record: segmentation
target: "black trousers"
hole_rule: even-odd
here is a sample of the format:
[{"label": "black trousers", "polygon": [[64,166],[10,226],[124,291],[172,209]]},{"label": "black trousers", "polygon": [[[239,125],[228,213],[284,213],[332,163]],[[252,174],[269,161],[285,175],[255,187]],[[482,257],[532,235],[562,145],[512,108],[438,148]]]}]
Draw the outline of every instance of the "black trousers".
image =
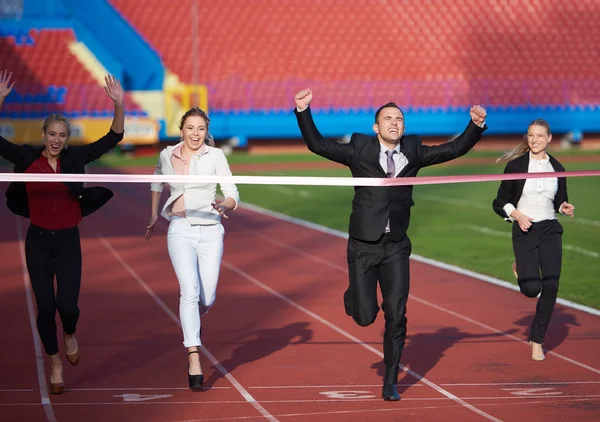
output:
[{"label": "black trousers", "polygon": [[346,312],[359,326],[368,326],[375,321],[379,309],[377,297],[377,280],[380,287],[383,299],[382,308],[385,320],[385,328],[383,344],[385,368],[384,384],[396,384],[398,380],[399,362],[405,343],[407,328],[406,308],[409,292],[409,259],[412,246],[410,240],[407,235],[400,241],[394,241],[389,234],[384,234],[377,242],[364,242],[350,237],[348,242],[347,255],[349,270],[349,288],[344,294],[344,301]]},{"label": "black trousers", "polygon": [[[37,307],[37,328],[46,353],[52,355],[58,353],[57,329],[55,316],[57,309],[60,316],[64,333],[74,335],[79,317],[78,299],[80,290],[82,267],[82,256],[78,226],[66,229],[53,231],[30,225],[27,232],[25,247],[27,265],[32,288],[35,296]],[[55,275],[56,277],[56,293],[54,286]]]},{"label": "black trousers", "polygon": [[513,223],[512,233],[513,239],[513,247],[518,276],[518,281],[521,292],[530,298],[534,298],[541,293],[537,303],[536,312],[531,328],[529,339],[534,342],[542,344],[553,312],[557,296],[562,260],[562,239],[563,229],[558,220],[554,219],[532,224],[528,232],[522,232],[517,222]]}]

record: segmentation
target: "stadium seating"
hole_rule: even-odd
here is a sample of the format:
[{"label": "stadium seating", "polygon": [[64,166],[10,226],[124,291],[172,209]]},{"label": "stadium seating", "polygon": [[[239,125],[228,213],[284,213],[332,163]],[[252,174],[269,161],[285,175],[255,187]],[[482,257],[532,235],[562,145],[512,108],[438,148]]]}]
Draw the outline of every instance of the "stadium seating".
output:
[{"label": "stadium seating", "polygon": [[[593,21],[600,13],[600,2],[593,0],[566,2],[562,0],[499,0],[483,2],[479,0],[387,0],[308,0],[296,1],[266,0],[241,1],[237,0],[198,1],[195,15],[192,0],[108,0],[160,54],[166,66],[185,82],[207,83],[211,97],[211,108],[226,110],[289,109],[291,92],[307,85],[314,87],[319,100],[314,103],[326,108],[357,108],[371,107],[391,99],[414,108],[454,108],[479,103],[497,107],[578,107],[599,104],[599,98],[584,98],[588,87],[600,80],[599,51],[600,27]],[[194,59],[200,69],[194,76]],[[194,33],[198,48],[194,51]]]},{"label": "stadium seating", "polygon": [[[113,114],[113,103],[106,95],[104,90],[69,50],[69,43],[76,40],[72,29],[33,29],[27,32],[20,32],[16,34],[0,33],[0,55],[2,68],[9,69],[13,72],[16,87],[6,101],[2,114],[11,117],[40,117],[52,112],[60,112],[70,117],[91,116],[109,116]],[[145,115],[145,113],[132,97],[126,94],[126,115]]]}]

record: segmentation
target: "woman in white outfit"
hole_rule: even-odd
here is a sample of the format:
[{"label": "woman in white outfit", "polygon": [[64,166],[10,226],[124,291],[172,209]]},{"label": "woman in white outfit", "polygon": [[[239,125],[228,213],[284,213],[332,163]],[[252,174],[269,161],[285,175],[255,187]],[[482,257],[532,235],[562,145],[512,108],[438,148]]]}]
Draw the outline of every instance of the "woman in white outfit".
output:
[{"label": "woman in white outfit", "polygon": [[[236,209],[239,201],[239,194],[235,184],[227,183],[219,184],[226,199],[220,203],[215,203],[216,183],[169,183],[170,195],[160,214],[170,222],[167,239],[169,253],[180,287],[180,317],[183,334],[183,343],[188,352],[188,376],[189,388],[194,392],[202,389],[204,379],[199,358],[199,348],[201,344],[201,318],[210,308],[214,302],[223,250],[224,229],[221,223],[221,218],[227,218],[226,212]],[[180,123],[181,143],[166,148],[161,152],[154,175],[207,175],[232,176],[225,154],[219,149],[214,147],[214,142],[208,138],[208,127],[210,121],[205,112],[198,108],[192,108],[184,114]],[[153,183],[151,188],[152,192],[151,218],[146,233],[146,239],[150,239],[157,219],[160,198],[164,183]]]}]

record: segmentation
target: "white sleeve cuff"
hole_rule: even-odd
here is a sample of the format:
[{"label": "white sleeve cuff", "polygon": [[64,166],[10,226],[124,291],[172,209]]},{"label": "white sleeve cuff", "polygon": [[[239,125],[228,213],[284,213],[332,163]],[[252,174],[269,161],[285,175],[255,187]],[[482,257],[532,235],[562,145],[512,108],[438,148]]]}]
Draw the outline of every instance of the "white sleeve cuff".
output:
[{"label": "white sleeve cuff", "polygon": [[507,221],[515,221],[514,218],[511,217],[511,213],[516,209],[510,202],[503,207],[503,209],[508,217]]}]

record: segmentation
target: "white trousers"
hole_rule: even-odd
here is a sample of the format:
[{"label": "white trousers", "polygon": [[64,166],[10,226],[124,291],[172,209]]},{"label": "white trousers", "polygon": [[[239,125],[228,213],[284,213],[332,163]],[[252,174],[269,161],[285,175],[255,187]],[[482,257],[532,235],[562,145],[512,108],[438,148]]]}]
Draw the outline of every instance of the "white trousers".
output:
[{"label": "white trousers", "polygon": [[218,280],[223,250],[224,227],[220,223],[213,225],[192,225],[184,218],[172,217],[167,236],[168,252],[180,286],[180,319],[183,333],[184,347],[201,346],[200,338],[201,318],[210,308],[214,302]]}]

